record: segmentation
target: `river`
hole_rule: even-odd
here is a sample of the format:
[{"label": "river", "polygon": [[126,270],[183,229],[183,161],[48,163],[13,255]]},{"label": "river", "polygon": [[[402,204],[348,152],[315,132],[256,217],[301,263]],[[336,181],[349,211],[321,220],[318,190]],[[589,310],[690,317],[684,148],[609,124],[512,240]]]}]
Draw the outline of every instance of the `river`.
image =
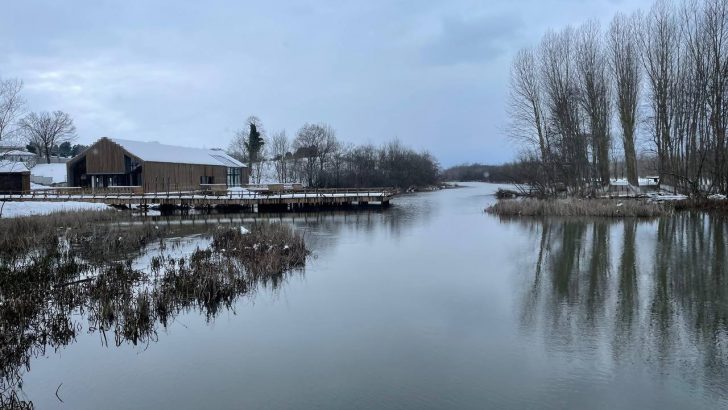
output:
[{"label": "river", "polygon": [[[304,270],[287,276],[281,284],[267,285],[214,313],[188,306],[164,326],[156,323],[154,336],[138,343],[106,343],[98,332],[84,328],[73,340],[50,347],[31,359],[29,369],[22,369],[23,397],[33,401],[37,408],[100,409],[128,408],[403,409],[648,408],[652,409],[728,408],[728,220],[701,214],[684,214],[656,220],[556,219],[501,219],[482,212],[494,199],[495,184],[468,184],[463,188],[400,196],[385,210],[312,214],[286,214],[281,218],[303,234],[313,253]],[[83,310],[73,313],[83,319]]]}]

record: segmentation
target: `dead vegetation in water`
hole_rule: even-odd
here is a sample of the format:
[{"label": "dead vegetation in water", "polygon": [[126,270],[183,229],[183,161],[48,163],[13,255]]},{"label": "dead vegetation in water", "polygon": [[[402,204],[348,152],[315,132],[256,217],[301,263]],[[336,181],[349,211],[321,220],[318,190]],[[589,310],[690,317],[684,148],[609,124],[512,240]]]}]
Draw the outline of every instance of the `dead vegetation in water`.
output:
[{"label": "dead vegetation in water", "polygon": [[87,259],[101,262],[123,257],[133,252],[137,252],[151,242],[169,235],[169,228],[149,224],[129,225],[120,223],[120,214],[115,211],[101,211],[97,212],[62,212],[45,215],[4,219],[0,219],[0,258],[9,259],[18,259],[26,257],[30,249],[47,255],[57,254],[63,251],[65,244]]},{"label": "dead vegetation in water", "polygon": [[670,205],[640,200],[590,199],[558,199],[544,200],[529,198],[513,199],[499,200],[493,205],[487,208],[486,212],[502,216],[544,216],[577,217],[656,217],[672,214],[673,209]]},{"label": "dead vegetation in water", "polygon": [[211,247],[212,251],[241,262],[249,273],[254,276],[266,276],[272,273],[281,273],[292,268],[298,267],[303,264],[308,253],[303,239],[300,235],[296,235],[288,225],[280,224],[254,224],[248,233],[243,233],[239,230],[233,229],[214,233]]},{"label": "dead vegetation in water", "polygon": [[[34,220],[22,218],[3,220],[0,226],[8,228],[0,240],[7,248],[0,250],[0,408],[32,408],[32,403],[21,399],[23,373],[29,369],[31,360],[73,342],[78,334],[98,331],[104,344],[145,344],[156,341],[159,326],[166,327],[178,314],[192,310],[202,312],[210,321],[223,309],[231,309],[237,299],[250,294],[261,286],[279,287],[293,271],[304,266],[308,252],[302,237],[286,224],[257,223],[244,235],[239,228],[209,226],[210,246],[174,258],[165,253],[164,239],[174,232],[160,226],[144,224],[137,225],[119,224],[116,215],[100,213],[91,215],[69,213],[51,215]],[[132,262],[142,248],[160,240],[159,255],[150,255],[149,267],[136,267]],[[80,323],[80,316],[88,322]]]}]

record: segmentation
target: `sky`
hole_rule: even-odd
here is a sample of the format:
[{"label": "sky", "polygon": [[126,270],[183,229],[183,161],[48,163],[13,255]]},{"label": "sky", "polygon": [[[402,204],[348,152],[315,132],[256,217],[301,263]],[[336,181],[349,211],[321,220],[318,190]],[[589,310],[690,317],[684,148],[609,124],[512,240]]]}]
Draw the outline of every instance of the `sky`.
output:
[{"label": "sky", "polygon": [[445,166],[468,162],[501,163],[514,159],[518,149],[506,136],[506,108],[510,60],[519,48],[536,45],[546,29],[580,24],[593,17],[606,25],[615,11],[629,12],[650,6],[648,0],[509,0],[273,1],[110,1],[7,0],[0,15],[0,78],[22,78],[29,111],[64,110],[74,117],[79,143],[88,144],[103,136],[200,147],[226,147],[250,114],[259,117],[268,133],[284,130],[291,139],[305,122],[331,124],[340,140],[353,144],[380,143],[396,139],[419,150],[428,150]]}]

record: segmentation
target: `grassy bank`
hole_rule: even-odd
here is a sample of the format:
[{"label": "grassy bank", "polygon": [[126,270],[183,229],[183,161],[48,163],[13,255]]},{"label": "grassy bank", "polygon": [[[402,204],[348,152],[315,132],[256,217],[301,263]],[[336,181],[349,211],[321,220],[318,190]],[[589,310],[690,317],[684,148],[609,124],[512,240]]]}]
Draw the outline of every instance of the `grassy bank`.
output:
[{"label": "grassy bank", "polygon": [[486,212],[502,216],[579,216],[602,217],[656,217],[670,214],[674,211],[674,207],[670,205],[640,200],[589,199],[565,199],[543,200],[528,198],[516,199],[499,200],[493,205],[487,208]]}]

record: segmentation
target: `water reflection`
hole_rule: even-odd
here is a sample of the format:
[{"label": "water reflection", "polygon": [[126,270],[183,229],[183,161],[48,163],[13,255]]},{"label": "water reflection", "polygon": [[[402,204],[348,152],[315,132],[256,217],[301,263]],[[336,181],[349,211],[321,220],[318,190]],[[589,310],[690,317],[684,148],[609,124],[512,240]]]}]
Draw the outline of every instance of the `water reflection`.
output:
[{"label": "water reflection", "polygon": [[299,227],[311,228],[333,235],[337,235],[344,229],[353,229],[365,233],[369,233],[375,230],[384,230],[396,239],[413,226],[427,223],[434,216],[436,209],[431,202],[422,200],[412,195],[403,195],[397,199],[396,206],[384,208],[376,206],[358,208],[354,207],[344,210],[325,210],[306,212],[281,212],[247,213],[214,211],[208,212],[186,213],[175,212],[154,216],[148,216],[137,219],[136,223],[145,223],[152,222],[173,225],[177,224],[190,225],[227,223],[252,223],[258,221],[278,222],[290,224]]},{"label": "water reflection", "polygon": [[[98,334],[103,346],[146,345],[157,340],[159,328],[165,328],[180,314],[194,312],[204,315],[211,323],[220,312],[232,308],[238,300],[262,287],[276,289],[284,285],[291,275],[302,272],[287,265],[278,270],[258,272],[255,261],[230,256],[231,250],[225,248],[206,237],[193,236],[180,241],[161,240],[154,252],[144,252],[138,257],[116,262],[101,263],[84,258],[86,251],[69,249],[59,252],[53,249],[28,251],[37,255],[29,260],[10,265],[3,259],[0,264],[0,273],[4,275],[0,297],[0,408],[33,408],[32,402],[22,399],[23,375],[30,370],[32,360],[72,343],[82,334]],[[179,255],[175,247],[193,245],[195,250]],[[286,245],[277,247],[279,253],[290,253]],[[146,269],[139,269],[140,259],[148,261]],[[261,258],[273,251],[256,252]],[[14,277],[27,277],[29,280],[10,280]],[[239,231],[224,230],[240,236]],[[256,236],[252,241],[260,240],[262,236]],[[296,243],[290,249],[300,248]]]},{"label": "water reflection", "polygon": [[345,229],[367,233],[376,229],[384,230],[394,236],[400,235],[410,224],[413,218],[406,218],[406,210],[392,208],[384,211],[365,210],[353,212],[331,212],[311,214],[209,214],[136,217],[113,222],[120,227],[157,226],[170,229],[168,235],[159,242],[147,244],[141,251],[99,254],[90,246],[78,246],[66,249],[54,241],[48,249],[28,249],[29,259],[0,260],[0,365],[0,408],[32,408],[32,399],[23,396],[23,377],[30,369],[33,360],[59,350],[84,335],[97,335],[103,346],[140,345],[145,348],[158,340],[160,330],[166,330],[177,317],[191,313],[203,316],[209,324],[221,313],[234,310],[241,302],[262,288],[277,292],[294,276],[303,276],[303,270],[290,270],[274,275],[243,275],[241,266],[221,258],[212,266],[207,259],[196,259],[196,248],[205,249],[212,243],[208,234],[222,226],[248,226],[257,222],[280,222],[304,233],[307,246],[319,255],[335,245],[335,238]]},{"label": "water reflection", "polygon": [[[517,223],[527,230],[539,247],[530,263],[522,297],[520,320],[522,332],[541,337],[547,350],[566,354],[579,353],[600,361],[608,368],[613,364],[647,364],[654,372],[665,375],[679,375],[697,386],[725,396],[728,377],[728,288],[726,284],[726,219],[708,215],[687,213],[656,221],[568,220],[557,219],[521,220]],[[606,342],[609,359],[602,358]]]}]

